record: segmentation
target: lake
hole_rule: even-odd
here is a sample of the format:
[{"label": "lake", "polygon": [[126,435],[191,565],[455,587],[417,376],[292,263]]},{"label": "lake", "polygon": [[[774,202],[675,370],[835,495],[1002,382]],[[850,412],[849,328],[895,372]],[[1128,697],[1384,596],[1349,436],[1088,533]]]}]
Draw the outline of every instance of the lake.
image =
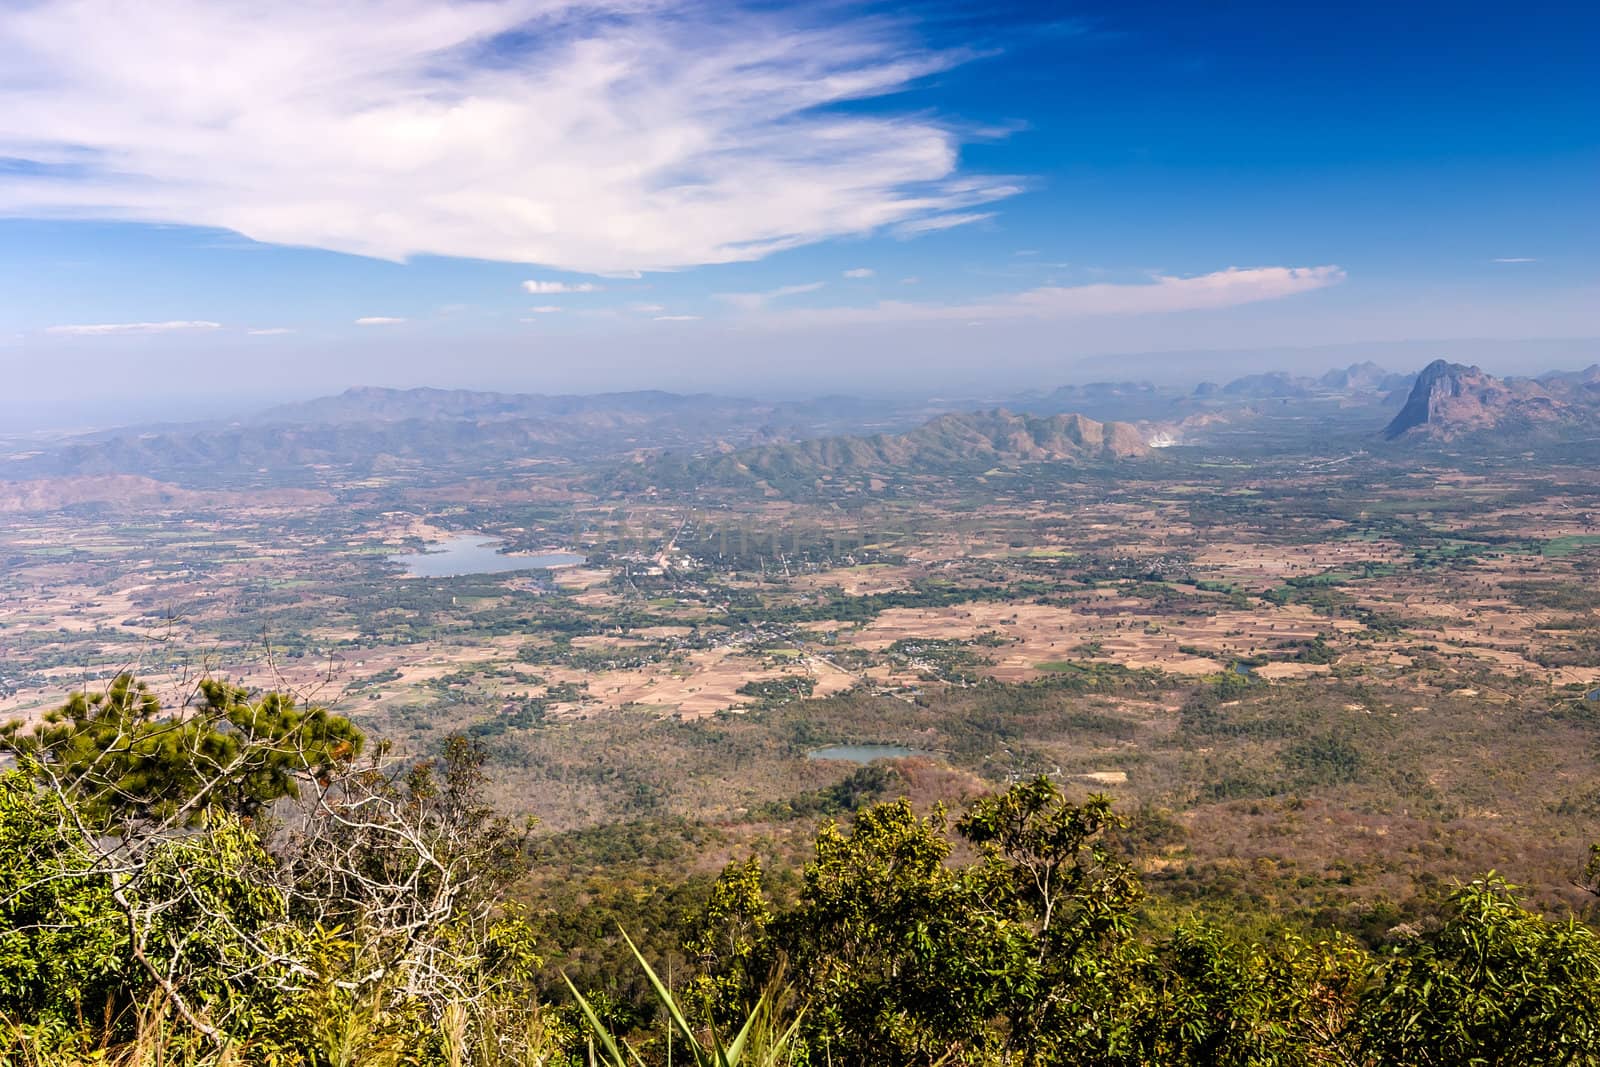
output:
[{"label": "lake", "polygon": [[476,534],[454,535],[419,552],[395,554],[392,559],[406,568],[408,575],[413,577],[440,578],[557,567],[583,563],[587,557],[565,552],[525,555],[509,555],[499,551],[502,542]]},{"label": "lake", "polygon": [[826,746],[807,752],[807,758],[815,759],[845,761],[865,765],[879,759],[891,759],[912,756],[928,755],[930,753],[898,745],[876,744],[840,744]]}]

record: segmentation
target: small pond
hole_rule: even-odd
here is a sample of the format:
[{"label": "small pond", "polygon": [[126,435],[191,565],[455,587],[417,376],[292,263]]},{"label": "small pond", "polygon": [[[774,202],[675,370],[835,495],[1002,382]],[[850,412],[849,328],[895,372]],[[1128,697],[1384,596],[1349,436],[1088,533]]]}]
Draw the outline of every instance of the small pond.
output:
[{"label": "small pond", "polygon": [[554,552],[530,555],[509,555],[500,551],[502,542],[476,534],[464,534],[451,537],[420,552],[395,554],[392,559],[406,568],[410,577],[441,578],[566,566],[585,562],[585,556],[564,552]]},{"label": "small pond", "polygon": [[844,761],[865,765],[880,759],[891,759],[930,754],[924,751],[898,745],[880,744],[839,744],[821,747],[808,752],[807,757],[813,759]]},{"label": "small pond", "polygon": [[1585,696],[1584,699],[1591,702],[1600,702],[1600,689],[1590,690]]}]

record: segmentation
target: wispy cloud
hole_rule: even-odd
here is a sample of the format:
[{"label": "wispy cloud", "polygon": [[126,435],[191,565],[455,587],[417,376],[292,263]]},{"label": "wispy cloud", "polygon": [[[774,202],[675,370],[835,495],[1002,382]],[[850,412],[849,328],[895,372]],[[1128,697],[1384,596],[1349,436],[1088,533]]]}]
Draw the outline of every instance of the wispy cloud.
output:
[{"label": "wispy cloud", "polygon": [[70,324],[47,327],[45,333],[64,335],[91,336],[180,332],[213,330],[221,328],[221,323],[200,320],[95,324]]},{"label": "wispy cloud", "polygon": [[255,336],[275,336],[291,334],[295,332],[292,328],[272,327],[270,328],[261,328],[251,329],[247,331],[248,335]]},{"label": "wispy cloud", "polygon": [[578,293],[589,293],[601,291],[602,287],[594,283],[570,283],[558,281],[542,280],[527,280],[522,283],[522,288],[528,293],[538,295],[548,295]]},{"label": "wispy cloud", "polygon": [[759,292],[725,293],[715,294],[717,299],[746,311],[758,310],[777,300],[790,296],[816,291],[824,286],[824,282],[818,282],[790,285]]},{"label": "wispy cloud", "polygon": [[829,106],[890,95],[967,57],[922,46],[907,22],[861,14],[825,18],[805,5],[725,5],[676,0],[286,0],[267,5],[241,0],[33,0],[0,5],[0,154],[24,162],[0,188],[0,215],[96,217],[220,227],[263,241],[395,259],[428,253],[535,264],[599,275],[758,259],[783,248],[893,227],[907,234],[971,220],[970,210],[1017,192],[1017,181],[961,173],[957,127],[923,113]]},{"label": "wispy cloud", "polygon": [[527,310],[532,313],[542,315],[553,314],[562,312],[564,308],[557,305],[541,305],[528,308]]},{"label": "wispy cloud", "polygon": [[376,316],[360,317],[355,320],[355,325],[366,327],[385,326],[401,324],[407,322],[404,317]]},{"label": "wispy cloud", "polygon": [[844,271],[843,276],[850,279],[863,279],[872,277],[875,272],[870,268],[852,268]]},{"label": "wispy cloud", "polygon": [[675,322],[696,321],[700,320],[701,316],[685,314],[679,314],[677,315],[663,315],[655,316],[654,321]]},{"label": "wispy cloud", "polygon": [[905,221],[894,227],[895,232],[902,236],[915,236],[920,234],[945,230],[989,219],[995,216],[993,212],[963,213],[939,215]]},{"label": "wispy cloud", "polygon": [[1538,262],[1537,258],[1531,257],[1497,257],[1491,261],[1499,264],[1521,264]]},{"label": "wispy cloud", "polygon": [[1036,319],[1062,319],[1091,316],[1157,314],[1227,307],[1297,295],[1343,282],[1346,272],[1336,266],[1294,268],[1276,267],[1232,268],[1192,277],[1158,276],[1149,282],[1128,284],[1100,283],[1066,287],[1042,287],[977,301],[954,303],[883,302],[863,307],[842,307],[774,312],[759,320],[774,325],[829,325],[862,323],[959,321],[969,323],[995,320]]},{"label": "wispy cloud", "polygon": [[629,306],[629,310],[641,314],[650,314],[662,312],[666,310],[666,305],[645,303],[638,303]]}]

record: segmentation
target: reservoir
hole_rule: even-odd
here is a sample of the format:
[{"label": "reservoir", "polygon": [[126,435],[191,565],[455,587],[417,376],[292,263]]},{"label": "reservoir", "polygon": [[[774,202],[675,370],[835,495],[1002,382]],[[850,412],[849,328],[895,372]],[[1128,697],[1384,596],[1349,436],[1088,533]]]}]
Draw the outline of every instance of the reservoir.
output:
[{"label": "reservoir", "polygon": [[807,757],[813,759],[845,761],[865,765],[879,759],[891,759],[917,755],[929,755],[926,752],[899,745],[877,744],[840,744],[827,746],[807,752]]},{"label": "reservoir", "polygon": [[463,534],[453,536],[420,552],[395,554],[392,559],[406,568],[409,577],[441,578],[558,567],[584,563],[586,556],[563,552],[528,555],[509,555],[499,551],[502,542],[476,534]]}]

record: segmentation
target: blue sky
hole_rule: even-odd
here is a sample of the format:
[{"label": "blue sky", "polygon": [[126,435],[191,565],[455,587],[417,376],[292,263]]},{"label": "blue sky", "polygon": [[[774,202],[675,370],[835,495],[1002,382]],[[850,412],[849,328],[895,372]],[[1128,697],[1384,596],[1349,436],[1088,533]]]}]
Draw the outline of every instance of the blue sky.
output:
[{"label": "blue sky", "polygon": [[1587,4],[821,4],[736,7],[655,0],[351,0],[339,5],[229,0],[30,0],[0,13],[0,370],[10,384],[0,414],[93,422],[112,401],[167,414],[202,402],[239,406],[370,382],[554,390],[653,387],[792,392],[1060,384],[1108,353],[1267,348],[1293,364],[1297,348],[1417,340],[1503,340],[1505,369],[1516,369],[1522,339],[1600,336],[1600,13]]}]

